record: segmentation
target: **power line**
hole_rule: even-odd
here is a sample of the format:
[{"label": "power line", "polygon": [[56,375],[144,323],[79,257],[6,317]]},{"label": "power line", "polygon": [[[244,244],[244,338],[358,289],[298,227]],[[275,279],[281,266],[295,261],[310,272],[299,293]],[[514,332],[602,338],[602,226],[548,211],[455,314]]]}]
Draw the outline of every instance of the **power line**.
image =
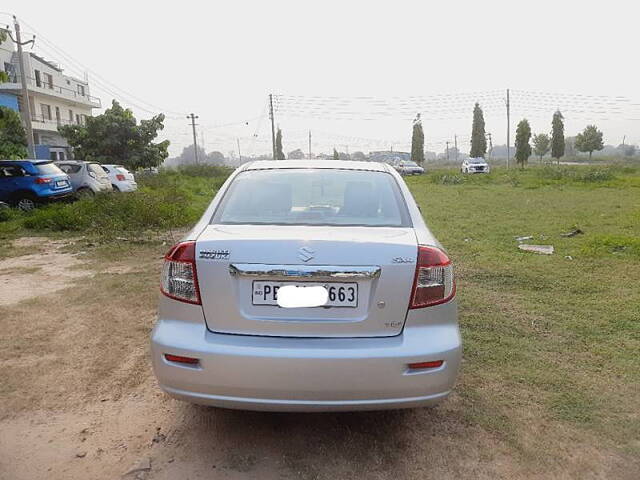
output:
[{"label": "power line", "polygon": [[[49,40],[34,27],[22,19],[20,20],[38,35],[38,39],[43,41],[47,45],[70,63],[74,64],[81,69],[92,74],[94,83],[98,78],[97,84],[102,84],[103,89],[116,98],[128,97],[148,106],[158,111],[155,112],[150,110],[139,105],[133,105],[138,109],[143,110],[149,113],[165,112],[174,115],[183,115],[183,112],[177,112],[167,109],[161,108],[151,103],[141,99],[105,79],[100,75],[86,66]],[[113,90],[121,92],[120,94],[114,94]],[[128,103],[134,104],[134,102],[128,101]]]}]

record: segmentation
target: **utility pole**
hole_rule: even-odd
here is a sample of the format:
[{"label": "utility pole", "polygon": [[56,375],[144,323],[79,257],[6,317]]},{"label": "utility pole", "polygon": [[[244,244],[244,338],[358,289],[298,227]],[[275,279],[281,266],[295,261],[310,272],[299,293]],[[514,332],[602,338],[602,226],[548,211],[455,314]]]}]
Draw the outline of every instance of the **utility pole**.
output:
[{"label": "utility pole", "polygon": [[196,133],[196,128],[195,120],[200,118],[192,113],[186,117],[189,119],[191,119],[191,123],[193,135],[193,143],[194,147],[195,163],[197,164],[199,163],[198,152],[197,140]]},{"label": "utility pole", "polygon": [[237,138],[237,142],[238,152],[240,163],[242,159],[241,154],[240,146],[240,142],[239,138]]},{"label": "utility pole", "polygon": [[506,94],[506,100],[507,122],[507,162],[506,166],[508,170],[509,167],[510,161],[510,91],[511,90],[507,89]]},{"label": "utility pole", "polygon": [[311,132],[309,129],[308,140],[308,158],[311,159],[311,141],[312,137]]},{"label": "utility pole", "polygon": [[489,144],[489,158],[491,158],[492,148],[493,148],[492,143],[492,136],[490,132],[487,132],[486,135],[487,138],[488,136]]},{"label": "utility pole", "polygon": [[454,134],[454,138],[455,152],[455,159],[457,163],[458,161],[458,149],[457,138],[457,134]]},{"label": "utility pole", "polygon": [[269,93],[269,109],[271,122],[272,144],[272,152],[273,158],[275,161],[276,157],[275,133],[275,123],[273,107],[273,95]]},{"label": "utility pole", "polygon": [[446,158],[448,162],[449,160],[449,144],[451,143],[450,141],[446,141]]},{"label": "utility pole", "polygon": [[35,37],[31,40],[24,42],[21,41],[21,33],[19,24],[16,16],[13,16],[16,37],[14,40],[9,33],[12,40],[17,46],[21,83],[22,98],[23,102],[22,109],[22,114],[25,125],[29,157],[36,159],[35,144],[31,116],[31,111],[28,93],[27,79],[22,48],[23,45],[32,44],[35,42]]}]

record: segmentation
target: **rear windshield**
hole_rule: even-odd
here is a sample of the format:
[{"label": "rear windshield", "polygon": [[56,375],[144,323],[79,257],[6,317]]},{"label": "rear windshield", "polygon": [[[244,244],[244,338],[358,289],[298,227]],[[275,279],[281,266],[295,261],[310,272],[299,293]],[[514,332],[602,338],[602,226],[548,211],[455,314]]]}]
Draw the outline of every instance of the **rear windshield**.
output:
[{"label": "rear windshield", "polygon": [[35,165],[37,170],[39,174],[44,175],[64,175],[64,173],[59,167],[52,163],[40,163]]},{"label": "rear windshield", "polygon": [[381,172],[333,169],[276,169],[247,171],[240,173],[232,182],[210,223],[221,224],[331,225],[410,227],[407,209],[395,179],[388,173]]},{"label": "rear windshield", "polygon": [[95,173],[97,177],[106,177],[107,175],[101,165],[93,163],[88,163],[90,164],[87,164],[88,171],[91,172]]}]

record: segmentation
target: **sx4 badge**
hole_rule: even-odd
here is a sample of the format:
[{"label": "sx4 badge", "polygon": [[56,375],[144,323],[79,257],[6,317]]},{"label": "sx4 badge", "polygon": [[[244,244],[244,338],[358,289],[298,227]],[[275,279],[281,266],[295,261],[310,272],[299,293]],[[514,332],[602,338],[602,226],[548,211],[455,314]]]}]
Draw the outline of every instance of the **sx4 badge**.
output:
[{"label": "sx4 badge", "polygon": [[201,250],[199,253],[199,259],[217,260],[221,260],[228,259],[230,255],[230,250]]}]

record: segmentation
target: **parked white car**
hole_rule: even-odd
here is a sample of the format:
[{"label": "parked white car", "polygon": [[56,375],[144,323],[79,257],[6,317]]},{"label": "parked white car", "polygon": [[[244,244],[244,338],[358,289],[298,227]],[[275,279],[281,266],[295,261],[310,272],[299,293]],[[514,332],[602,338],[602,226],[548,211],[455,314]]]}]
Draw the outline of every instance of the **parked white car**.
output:
[{"label": "parked white car", "polygon": [[112,184],[113,190],[117,192],[129,192],[137,190],[137,184],[134,175],[130,172],[122,165],[102,164],[102,168],[107,174]]},{"label": "parked white car", "polygon": [[461,166],[461,172],[466,174],[471,173],[490,173],[490,167],[484,158],[480,157],[475,158],[468,158],[464,160]]},{"label": "parked white car", "polygon": [[404,180],[393,168],[383,163],[322,160],[253,161],[238,168],[225,182],[194,229],[167,253],[162,271],[158,319],[151,336],[152,365],[161,388],[171,396],[189,402],[237,409],[287,411],[369,410],[435,405],[447,397],[453,388],[461,360],[461,346],[452,262],[427,226]]}]

